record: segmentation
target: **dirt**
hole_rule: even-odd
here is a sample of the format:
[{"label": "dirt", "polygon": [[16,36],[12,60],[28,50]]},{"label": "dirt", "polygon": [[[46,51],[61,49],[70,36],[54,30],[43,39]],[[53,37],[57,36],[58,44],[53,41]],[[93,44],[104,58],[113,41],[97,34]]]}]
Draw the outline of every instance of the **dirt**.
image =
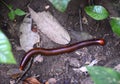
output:
[{"label": "dirt", "polygon": [[[37,78],[39,81],[44,82],[51,78],[55,78],[57,80],[57,84],[93,84],[90,79],[89,76],[82,72],[78,72],[73,70],[75,68],[79,68],[85,65],[86,62],[91,62],[96,59],[97,59],[101,60],[95,65],[104,66],[105,66],[113,68],[118,64],[120,63],[119,61],[120,57],[120,38],[113,33],[110,26],[109,21],[109,19],[104,20],[100,21],[96,21],[91,18],[85,14],[83,10],[86,5],[88,5],[86,1],[82,0],[72,0],[69,4],[67,10],[63,13],[60,12],[55,9],[48,0],[32,0],[31,4],[30,2],[29,0],[7,0],[6,3],[11,4],[12,4],[14,8],[20,8],[28,12],[27,5],[30,3],[30,7],[34,9],[37,12],[46,10],[45,6],[49,5],[51,7],[46,11],[50,11],[52,14],[69,33],[72,39],[70,43],[70,44],[83,40],[93,38],[103,38],[107,41],[106,42],[105,46],[91,46],[76,50],[76,51],[69,53],[49,57],[43,56],[43,62],[41,63],[33,63],[32,67],[31,68],[28,72],[23,78],[23,79],[36,75],[40,75]],[[19,27],[24,17],[17,17],[15,22],[10,21],[7,16],[8,10],[4,5],[0,3],[0,10],[1,8],[0,17],[1,27],[4,32],[8,37],[12,45],[14,55],[18,64],[14,65],[0,64],[0,84],[9,84],[10,80],[12,80],[12,78],[11,77],[7,75],[7,71],[13,68],[18,68],[22,58],[24,56],[25,52],[22,50],[18,50],[17,51],[16,46],[20,46],[19,41],[19,37],[18,33]],[[111,17],[112,16],[120,16],[119,11],[120,13],[120,6],[119,8],[120,3],[119,0],[104,0],[94,0],[97,2],[94,4],[99,4],[104,6],[109,12]],[[48,48],[49,46],[52,47],[56,47],[61,46],[63,45],[56,44],[49,39],[43,36],[43,42],[42,47]],[[82,32],[80,29],[79,18],[79,10],[81,6],[82,13],[82,17],[86,17],[88,21],[88,24],[83,24],[83,28]],[[80,52],[77,55],[76,52]]]}]

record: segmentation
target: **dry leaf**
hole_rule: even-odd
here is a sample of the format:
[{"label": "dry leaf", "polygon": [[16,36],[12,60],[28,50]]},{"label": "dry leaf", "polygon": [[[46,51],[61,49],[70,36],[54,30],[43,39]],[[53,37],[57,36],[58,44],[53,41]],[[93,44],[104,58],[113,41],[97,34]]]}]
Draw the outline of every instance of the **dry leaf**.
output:
[{"label": "dry leaf", "polygon": [[43,33],[49,38],[53,41],[59,44],[68,44],[70,41],[70,37],[68,33],[59,23],[50,13],[45,11],[38,13],[37,13],[30,8],[29,9],[30,13],[32,18],[37,25],[41,32]]},{"label": "dry leaf", "polygon": [[41,84],[35,77],[31,77],[26,79],[23,81],[23,84]]},{"label": "dry leaf", "polygon": [[32,23],[32,19],[27,17],[28,16],[26,16],[23,21],[23,22],[20,27],[20,31],[19,29],[20,33],[20,44],[23,50],[27,51],[26,52],[31,49],[32,49],[34,44],[39,42],[40,38],[39,34],[35,32],[34,33],[31,29]]}]

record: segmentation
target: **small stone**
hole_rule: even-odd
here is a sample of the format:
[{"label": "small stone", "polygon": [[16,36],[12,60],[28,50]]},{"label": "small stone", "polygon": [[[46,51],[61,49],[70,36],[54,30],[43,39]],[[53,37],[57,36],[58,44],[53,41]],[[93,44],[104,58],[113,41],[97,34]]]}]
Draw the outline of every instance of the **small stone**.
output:
[{"label": "small stone", "polygon": [[10,80],[10,84],[15,84],[15,80]]},{"label": "small stone", "polygon": [[39,55],[34,58],[34,62],[43,62],[43,57],[40,55]]},{"label": "small stone", "polygon": [[[80,72],[87,72],[87,69],[85,64],[84,66],[82,66],[79,68],[73,68],[74,71],[79,73]],[[99,60],[96,59],[94,60],[90,63],[89,63],[90,64],[86,66],[93,66],[98,63]],[[88,62],[85,63],[87,64]]]},{"label": "small stone", "polygon": [[80,67],[81,66],[78,59],[76,58],[70,58],[69,61],[70,64],[69,65],[73,67]]},{"label": "small stone", "polygon": [[51,78],[44,84],[56,84],[57,80],[55,78]]},{"label": "small stone", "polygon": [[87,72],[87,70],[86,66],[83,66],[79,68],[73,68],[74,71],[78,73],[85,72]]},{"label": "small stone", "polygon": [[46,5],[45,8],[46,10],[50,8],[50,5]]},{"label": "small stone", "polygon": [[82,19],[83,24],[84,24],[88,25],[88,21],[86,17],[84,16]]}]

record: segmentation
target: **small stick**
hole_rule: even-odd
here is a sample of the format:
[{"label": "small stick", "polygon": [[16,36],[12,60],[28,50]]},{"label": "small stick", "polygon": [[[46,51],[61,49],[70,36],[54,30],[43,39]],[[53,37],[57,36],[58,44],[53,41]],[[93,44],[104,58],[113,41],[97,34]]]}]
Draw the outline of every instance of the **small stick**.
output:
[{"label": "small stick", "polygon": [[80,6],[79,13],[79,19],[80,31],[83,31],[82,20],[82,11]]},{"label": "small stick", "polygon": [[30,60],[30,61],[27,67],[20,77],[17,79],[15,84],[18,84],[25,74],[28,72],[32,65],[33,61],[33,56]]}]

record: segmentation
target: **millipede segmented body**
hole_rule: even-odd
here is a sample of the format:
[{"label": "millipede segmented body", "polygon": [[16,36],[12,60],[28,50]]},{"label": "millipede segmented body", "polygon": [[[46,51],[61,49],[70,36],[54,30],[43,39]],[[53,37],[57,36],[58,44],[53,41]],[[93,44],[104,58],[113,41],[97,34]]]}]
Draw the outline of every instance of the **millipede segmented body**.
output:
[{"label": "millipede segmented body", "polygon": [[32,57],[36,55],[34,54],[40,54],[46,56],[51,56],[60,54],[67,53],[71,52],[84,47],[92,45],[104,45],[105,43],[104,39],[93,39],[91,40],[87,40],[83,41],[73,44],[63,47],[50,49],[40,48],[34,48],[27,52],[23,58],[20,64],[20,65],[19,69],[22,70],[24,70],[25,67],[31,58]]}]

